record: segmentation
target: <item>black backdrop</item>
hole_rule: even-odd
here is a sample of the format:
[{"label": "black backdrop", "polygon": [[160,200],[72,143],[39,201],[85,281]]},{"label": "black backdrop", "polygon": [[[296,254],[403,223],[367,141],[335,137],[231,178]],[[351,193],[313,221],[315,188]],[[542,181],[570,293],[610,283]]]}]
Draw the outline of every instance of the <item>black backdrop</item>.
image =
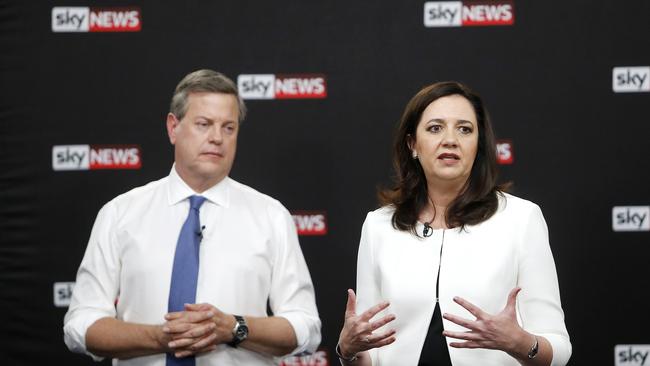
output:
[{"label": "black backdrop", "polygon": [[[210,67],[236,79],[239,74],[324,74],[328,82],[326,99],[247,100],[250,113],[241,130],[233,177],[282,201],[291,210],[326,211],[328,235],[301,237],[301,245],[312,274],[323,325],[323,349],[331,355],[339,334],[348,287],[354,287],[357,244],[364,214],[377,206],[376,187],[391,182],[390,148],[393,128],[410,96],[430,82],[453,79],[468,83],[485,98],[499,138],[512,140],[514,164],[501,166],[501,179],[514,181],[514,193],[540,204],[548,223],[568,328],[574,349],[570,365],[611,365],[616,344],[648,344],[648,232],[617,232],[612,229],[612,207],[650,205],[648,158],[650,154],[648,117],[649,93],[615,93],[612,89],[613,67],[650,65],[650,1],[515,1],[513,26],[431,28],[423,26],[423,2],[335,1],[331,2],[269,1],[192,1],[168,3],[153,1],[71,1],[0,1],[0,244],[0,364],[41,365],[60,360],[68,365],[92,364],[90,358],[69,353],[62,341],[62,320],[66,309],[53,304],[53,283],[73,281],[97,211],[106,202],[122,192],[168,174],[174,156],[163,125],[174,85],[189,71]],[[61,33],[51,31],[53,6],[140,7],[141,32]],[[137,144],[141,148],[142,168],[135,170],[53,171],[53,145]]]}]

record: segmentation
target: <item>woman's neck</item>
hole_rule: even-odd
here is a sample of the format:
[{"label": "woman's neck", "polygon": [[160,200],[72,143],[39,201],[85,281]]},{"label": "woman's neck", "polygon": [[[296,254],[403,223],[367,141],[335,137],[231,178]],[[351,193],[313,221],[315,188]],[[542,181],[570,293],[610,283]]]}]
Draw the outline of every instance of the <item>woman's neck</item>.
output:
[{"label": "woman's neck", "polygon": [[420,214],[420,220],[429,224],[433,229],[447,228],[446,219],[445,221],[447,207],[454,201],[461,191],[462,187],[457,184],[441,184],[437,182],[435,183],[428,183],[427,187],[428,197],[428,203]]}]

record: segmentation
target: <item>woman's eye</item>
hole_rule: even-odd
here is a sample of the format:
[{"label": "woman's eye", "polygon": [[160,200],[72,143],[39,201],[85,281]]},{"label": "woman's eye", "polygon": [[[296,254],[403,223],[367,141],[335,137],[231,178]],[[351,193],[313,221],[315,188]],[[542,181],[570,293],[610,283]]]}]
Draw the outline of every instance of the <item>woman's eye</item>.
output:
[{"label": "woman's eye", "polygon": [[460,127],[459,128],[460,132],[464,134],[471,134],[473,130],[472,129],[471,127],[466,126],[462,126]]},{"label": "woman's eye", "polygon": [[435,133],[436,132],[440,132],[442,130],[442,126],[440,125],[433,125],[429,127],[429,129],[430,131]]}]

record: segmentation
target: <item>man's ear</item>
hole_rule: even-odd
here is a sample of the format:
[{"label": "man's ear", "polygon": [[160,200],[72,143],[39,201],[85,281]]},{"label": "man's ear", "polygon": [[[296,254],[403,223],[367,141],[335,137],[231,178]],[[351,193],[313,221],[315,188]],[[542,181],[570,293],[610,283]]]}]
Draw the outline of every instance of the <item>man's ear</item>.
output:
[{"label": "man's ear", "polygon": [[172,145],[174,145],[176,140],[176,128],[180,122],[173,113],[168,113],[167,118],[166,125],[169,138]]}]

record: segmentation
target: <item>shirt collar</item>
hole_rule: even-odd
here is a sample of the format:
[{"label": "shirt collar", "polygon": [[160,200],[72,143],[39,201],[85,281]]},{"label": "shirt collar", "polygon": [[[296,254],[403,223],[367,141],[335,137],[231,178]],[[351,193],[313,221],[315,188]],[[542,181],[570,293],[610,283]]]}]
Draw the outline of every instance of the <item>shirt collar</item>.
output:
[{"label": "shirt collar", "polygon": [[226,176],[226,177],[216,184],[200,194],[191,189],[187,184],[178,174],[174,164],[171,169],[169,176],[168,195],[168,201],[170,205],[173,205],[188,198],[193,195],[199,195],[204,197],[211,202],[221,206],[228,207],[229,205],[229,194],[230,178]]}]

